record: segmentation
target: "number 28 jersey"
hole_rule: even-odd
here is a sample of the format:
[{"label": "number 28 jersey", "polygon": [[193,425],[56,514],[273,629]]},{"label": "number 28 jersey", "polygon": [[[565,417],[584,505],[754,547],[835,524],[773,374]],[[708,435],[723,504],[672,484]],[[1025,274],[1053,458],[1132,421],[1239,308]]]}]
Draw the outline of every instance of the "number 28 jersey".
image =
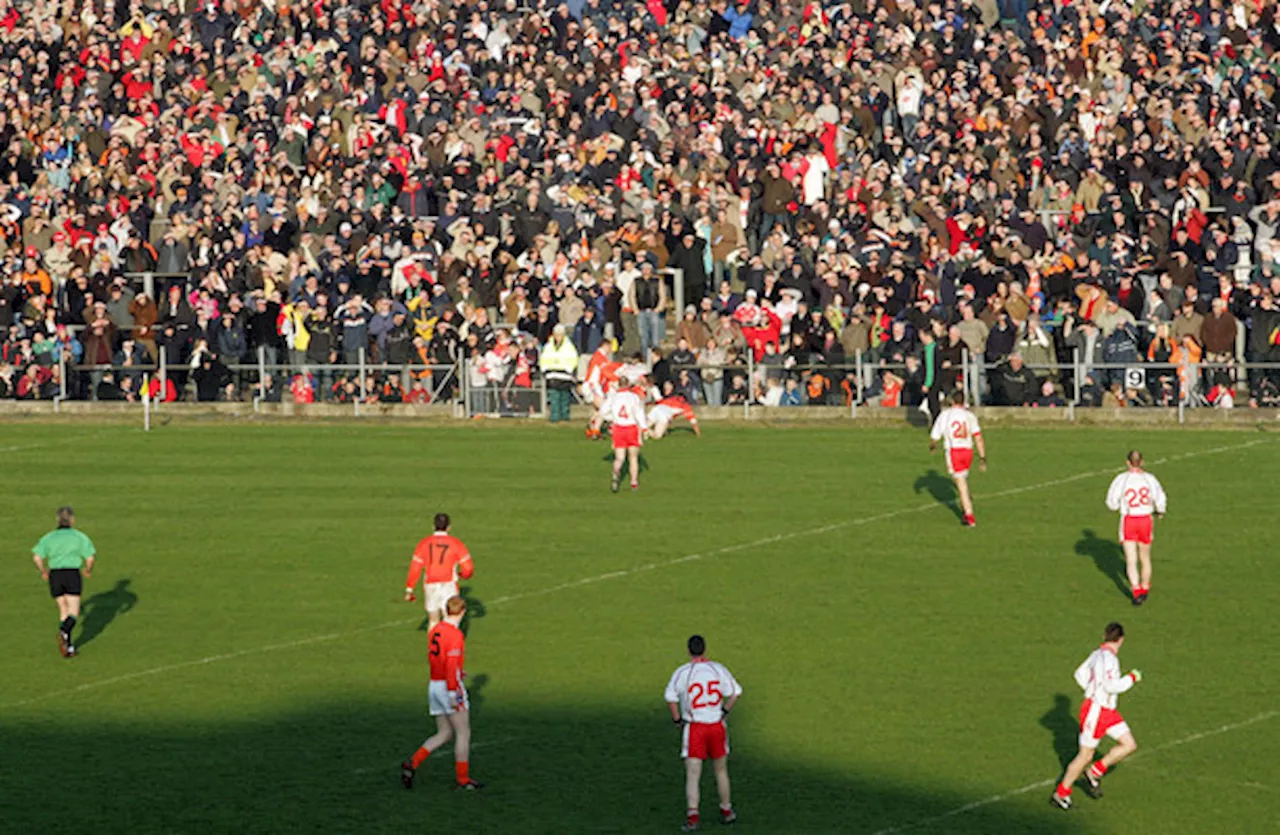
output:
[{"label": "number 28 jersey", "polygon": [[742,688],[726,667],[718,662],[703,660],[694,660],[679,667],[670,678],[665,691],[665,701],[679,704],[682,718],[688,723],[709,724],[720,722],[723,717],[723,705],[726,700],[743,692]]},{"label": "number 28 jersey", "polygon": [[1167,496],[1156,477],[1144,471],[1128,470],[1117,475],[1111,484],[1106,497],[1107,507],[1113,511],[1119,511],[1122,517],[1133,516],[1149,516],[1155,513],[1165,514],[1167,507]]}]

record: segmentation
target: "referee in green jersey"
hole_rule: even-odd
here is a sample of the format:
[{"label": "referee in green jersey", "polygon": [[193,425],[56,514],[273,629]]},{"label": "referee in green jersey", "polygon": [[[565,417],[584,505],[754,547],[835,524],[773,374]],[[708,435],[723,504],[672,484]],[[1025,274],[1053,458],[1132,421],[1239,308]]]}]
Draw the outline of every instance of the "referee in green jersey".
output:
[{"label": "referee in green jersey", "polygon": [[95,559],[95,548],[88,536],[75,529],[75,515],[71,507],[65,506],[57,510],[57,528],[43,536],[33,548],[33,560],[43,579],[48,581],[51,595],[58,605],[60,621],[58,635],[59,648],[63,657],[73,657],[78,653],[72,642],[72,631],[80,614],[82,587],[81,568],[85,577],[91,577]]}]

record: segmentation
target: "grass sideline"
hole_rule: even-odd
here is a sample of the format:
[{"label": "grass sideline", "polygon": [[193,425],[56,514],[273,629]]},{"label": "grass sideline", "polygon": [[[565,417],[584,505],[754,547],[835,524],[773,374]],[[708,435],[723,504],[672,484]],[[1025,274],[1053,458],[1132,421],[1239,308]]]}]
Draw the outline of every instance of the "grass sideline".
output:
[{"label": "grass sideline", "polygon": [[[1279,570],[1270,556],[1268,474],[1280,461],[1280,441],[1236,432],[1010,429],[989,432],[991,472],[974,476],[980,528],[960,530],[941,458],[928,456],[923,433],[901,429],[709,425],[701,441],[683,434],[647,446],[640,494],[608,494],[604,445],[584,442],[579,427],[468,425],[446,427],[255,424],[207,426],[175,422],[146,436],[135,428],[74,424],[6,426],[0,446],[23,491],[3,509],[6,652],[0,674],[0,812],[13,830],[49,831],[67,816],[47,787],[66,784],[76,818],[103,832],[378,832],[451,823],[492,832],[672,832],[683,809],[677,739],[660,701],[688,633],[699,630],[747,688],[732,722],[734,797],[749,832],[844,832],[1271,832],[1280,820],[1270,753],[1280,741],[1280,719],[1259,720],[1245,729],[1178,741],[1274,710]],[[474,774],[491,785],[479,796],[448,792],[448,763],[429,759],[412,794],[398,788],[395,764],[428,733],[418,604],[396,603],[410,548],[442,508],[477,556],[468,660],[476,708]],[[1074,745],[1075,667],[1113,617],[1130,629],[1122,660],[1148,676],[1122,703],[1143,752],[1109,779],[1107,799],[1062,815],[1039,789],[950,813],[1053,776]],[[1155,593],[1148,607],[1133,611],[1123,596],[1114,518],[1101,506],[1108,476],[1131,445],[1143,448],[1171,495],[1171,515],[1158,529]],[[82,657],[67,663],[55,656],[53,608],[26,556],[59,503],[73,503],[102,556],[89,587]]]}]

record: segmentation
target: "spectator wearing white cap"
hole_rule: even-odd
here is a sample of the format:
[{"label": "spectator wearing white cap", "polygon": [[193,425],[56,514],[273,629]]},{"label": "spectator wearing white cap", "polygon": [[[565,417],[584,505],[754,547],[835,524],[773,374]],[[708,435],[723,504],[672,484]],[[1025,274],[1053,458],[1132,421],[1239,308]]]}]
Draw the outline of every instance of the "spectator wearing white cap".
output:
[{"label": "spectator wearing white cap", "polygon": [[548,420],[553,423],[569,420],[573,389],[577,382],[576,374],[578,366],[579,354],[572,341],[567,338],[565,326],[557,323],[552,329],[551,337],[543,347],[539,359],[539,366],[546,380],[548,405]]}]

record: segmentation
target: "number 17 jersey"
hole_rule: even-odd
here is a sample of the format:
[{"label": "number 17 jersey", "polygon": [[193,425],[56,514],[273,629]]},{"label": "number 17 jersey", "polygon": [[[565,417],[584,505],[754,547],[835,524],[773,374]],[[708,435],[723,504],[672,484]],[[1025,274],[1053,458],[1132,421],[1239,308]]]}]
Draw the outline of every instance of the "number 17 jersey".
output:
[{"label": "number 17 jersey", "polygon": [[[422,539],[415,548],[411,569],[411,578],[419,567],[425,574],[425,583],[449,583],[456,582],[458,578],[457,565],[470,560],[469,551],[461,541],[447,534],[437,532]],[[412,579],[407,585],[413,586]]]},{"label": "number 17 jersey", "polygon": [[665,701],[678,704],[683,718],[687,723],[710,724],[722,721],[724,701],[743,692],[741,686],[725,666],[717,662],[699,659],[682,665],[673,674],[666,688]]}]

